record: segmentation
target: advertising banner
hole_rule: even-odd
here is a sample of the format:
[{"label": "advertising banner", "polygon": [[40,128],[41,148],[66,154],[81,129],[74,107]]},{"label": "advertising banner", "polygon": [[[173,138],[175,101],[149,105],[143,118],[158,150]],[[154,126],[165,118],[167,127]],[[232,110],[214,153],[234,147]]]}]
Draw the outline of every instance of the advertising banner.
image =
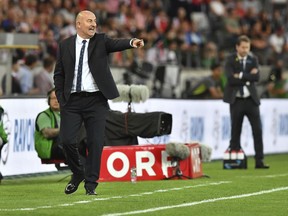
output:
[{"label": "advertising banner", "polygon": [[[145,103],[131,104],[132,112],[142,113],[160,111],[172,114],[172,129],[171,134],[152,138],[138,138],[139,145],[149,145],[166,144],[170,142],[191,143],[198,143],[207,145],[212,148],[212,159],[222,159],[224,152],[229,145],[230,135],[230,124],[229,105],[220,100],[190,100],[168,99],[149,99]],[[56,171],[55,165],[43,165],[38,157],[34,147],[34,141],[33,136],[35,128],[35,120],[38,113],[48,107],[46,98],[12,98],[10,99],[1,99],[0,102],[5,111],[3,118],[6,129],[9,134],[9,143],[3,147],[0,163],[0,169],[3,175],[13,175],[52,171]],[[288,152],[288,100],[282,99],[262,99],[260,108],[262,123],[264,146],[264,154],[270,154]],[[241,145],[247,156],[254,155],[253,138],[251,128],[247,118],[245,118],[242,129],[241,140]],[[127,112],[128,104],[123,102],[110,102],[109,103],[112,110]],[[143,172],[148,172],[144,169]]]}]

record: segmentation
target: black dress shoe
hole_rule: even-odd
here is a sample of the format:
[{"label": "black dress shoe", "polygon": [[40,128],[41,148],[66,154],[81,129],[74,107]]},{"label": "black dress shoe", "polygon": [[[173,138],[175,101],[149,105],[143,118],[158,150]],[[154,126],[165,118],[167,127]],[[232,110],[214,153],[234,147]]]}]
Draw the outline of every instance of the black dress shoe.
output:
[{"label": "black dress shoe", "polygon": [[88,187],[84,186],[86,191],[86,195],[97,195],[97,192],[96,194],[95,189],[89,189]]},{"label": "black dress shoe", "polygon": [[83,175],[75,176],[77,175],[72,175],[72,178],[71,179],[65,188],[65,194],[71,194],[75,192],[76,191],[77,191],[79,184],[84,180],[84,176]]},{"label": "black dress shoe", "polygon": [[263,164],[257,164],[255,165],[255,169],[268,169],[271,167],[268,165],[266,165],[262,163]]}]

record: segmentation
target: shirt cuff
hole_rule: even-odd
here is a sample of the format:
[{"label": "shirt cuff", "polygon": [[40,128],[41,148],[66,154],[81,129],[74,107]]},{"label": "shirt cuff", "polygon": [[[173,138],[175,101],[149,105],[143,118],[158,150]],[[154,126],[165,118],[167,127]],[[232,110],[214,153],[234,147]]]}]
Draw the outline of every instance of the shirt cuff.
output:
[{"label": "shirt cuff", "polygon": [[137,38],[132,38],[130,41],[130,46],[135,48],[133,45],[133,41]]}]

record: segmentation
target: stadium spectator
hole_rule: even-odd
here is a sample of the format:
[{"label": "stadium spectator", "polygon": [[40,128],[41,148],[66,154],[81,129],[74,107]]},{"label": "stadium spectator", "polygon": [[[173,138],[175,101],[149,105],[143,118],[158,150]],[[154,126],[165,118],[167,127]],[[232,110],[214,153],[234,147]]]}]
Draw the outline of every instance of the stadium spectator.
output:
[{"label": "stadium spectator", "polygon": [[223,36],[224,40],[222,45],[223,49],[230,50],[232,49],[235,44],[237,40],[237,39],[242,33],[242,29],[240,23],[240,19],[237,14],[235,9],[233,8],[228,8],[227,11],[227,15],[223,17],[224,27]]},{"label": "stadium spectator", "polygon": [[126,73],[123,74],[124,84],[126,84],[130,85],[134,83],[135,84],[144,84],[144,81],[147,80],[153,71],[153,66],[151,63],[147,62],[145,54],[145,49],[135,49],[131,50],[133,53],[134,58],[128,67]]},{"label": "stadium spectator", "polygon": [[55,39],[53,30],[49,29],[50,28],[47,28],[43,29],[43,36],[41,40],[39,41],[40,51],[39,51],[42,58],[44,58],[48,56],[50,56],[56,59],[57,53],[57,48],[58,44],[56,40]]},{"label": "stadium spectator", "polygon": [[179,29],[181,27],[181,23],[190,19],[187,14],[186,9],[182,7],[179,7],[177,11],[177,16],[173,17],[172,20],[172,29]]},{"label": "stadium spectator", "polygon": [[277,9],[279,10],[273,10],[272,15],[271,21],[272,31],[273,32],[277,31],[277,29],[282,28],[285,26],[285,18],[284,14],[281,13],[281,10]]},{"label": "stadium spectator", "polygon": [[252,32],[250,32],[257,19],[257,15],[255,11],[255,8],[248,8],[246,11],[245,16],[241,17],[239,21],[240,21],[241,28],[242,34],[248,35]]},{"label": "stadium spectator", "polygon": [[[63,18],[64,24],[64,26],[69,25],[73,23],[74,23],[75,17],[75,13],[76,15],[77,11],[76,7],[75,2],[74,2],[70,0],[62,0],[62,5],[60,9],[59,10],[59,14],[61,14]],[[73,26],[74,28],[74,25]]]},{"label": "stadium spectator", "polygon": [[206,39],[204,35],[199,31],[196,23],[192,21],[185,21],[182,23],[181,30],[182,30],[180,34],[181,38],[183,42],[181,45],[181,54],[182,64],[188,67],[200,67],[201,62],[200,57],[201,59],[201,53]]},{"label": "stadium spectator", "polygon": [[259,11],[261,11],[263,8],[263,1],[261,0],[244,0],[243,3],[243,7],[246,11],[250,8],[254,8],[255,11],[258,15]]},{"label": "stadium spectator", "polygon": [[203,78],[197,82],[194,86],[190,86],[186,89],[184,93],[183,98],[200,99],[222,99],[223,97],[223,92],[225,84],[226,83],[225,78],[223,75],[223,70],[221,64],[217,63],[213,63],[211,66],[211,75],[208,76]]},{"label": "stadium spectator", "polygon": [[53,57],[47,56],[49,57],[44,58],[43,62],[43,66],[40,71],[39,73],[34,76],[34,83],[36,88],[40,90],[39,91],[38,94],[42,95],[46,95],[48,91],[54,87],[53,78],[53,73],[55,64],[55,60]]},{"label": "stadium spectator", "polygon": [[283,67],[284,65],[283,61],[284,60],[278,59],[273,67],[272,66],[271,72],[269,76],[269,81],[270,81],[267,86],[267,89],[270,95],[270,97],[277,98],[288,98],[288,80],[284,78],[283,73]]},{"label": "stadium spectator", "polygon": [[218,52],[218,48],[216,44],[212,41],[207,41],[209,42],[206,42],[203,49],[203,53],[201,57],[201,67],[209,69],[215,62],[222,62],[221,57]]},{"label": "stadium spectator", "polygon": [[63,15],[59,13],[55,13],[52,18],[52,22],[50,23],[49,28],[50,29],[53,31],[54,35],[54,39],[58,42],[60,42],[63,38],[61,34],[61,32],[64,26],[64,20]]},{"label": "stadium spectator", "polygon": [[31,95],[39,94],[39,89],[35,88],[34,85],[34,70],[38,63],[38,60],[36,55],[32,54],[28,54],[25,58],[24,63],[25,61],[24,65],[21,65],[18,73],[19,77],[20,84],[22,93],[24,94]]},{"label": "stadium spectator", "polygon": [[221,0],[213,0],[215,1],[210,1],[209,5],[210,11],[214,16],[220,17],[225,16],[226,10],[225,6]]},{"label": "stadium spectator", "polygon": [[251,42],[251,51],[257,56],[259,60],[259,64],[266,65],[269,59],[270,54],[269,38],[263,34],[262,33],[261,27],[261,23],[259,20],[255,22],[251,28],[249,33],[247,34],[250,36]]},{"label": "stadium spectator", "polygon": [[283,59],[285,55],[285,53],[288,49],[288,43],[286,40],[285,34],[284,33],[284,29],[283,27],[279,27],[276,31],[276,32],[271,34],[269,38],[269,42],[271,49],[272,53],[270,54],[272,63],[277,61],[277,59]]},{"label": "stadium spectator", "polygon": [[17,7],[11,7],[10,9],[9,7],[5,14],[7,15],[2,18],[1,27],[2,30],[3,28],[4,32],[15,32],[18,24],[18,13],[19,11]]},{"label": "stadium spectator", "polygon": [[263,36],[268,37],[269,37],[272,32],[272,28],[271,21],[270,17],[267,11],[263,10],[262,10],[258,13],[258,17],[257,19],[261,24],[261,34],[263,34]]},{"label": "stadium spectator", "polygon": [[75,2],[74,2],[70,0],[63,0],[61,9],[59,10],[59,14],[62,15],[63,19],[63,28],[60,32],[62,40],[70,36],[75,34],[76,32],[75,26],[74,22],[76,14],[78,10],[76,7]]},{"label": "stadium spectator", "polygon": [[160,35],[166,32],[169,26],[169,17],[168,17],[166,12],[163,10],[159,10],[157,14],[154,19],[154,24],[157,31]]},{"label": "stadium spectator", "polygon": [[120,4],[120,1],[118,0],[107,0],[103,3],[105,4],[105,9],[107,13],[107,16],[110,17],[115,17],[117,15]]},{"label": "stadium spectator", "polygon": [[238,17],[241,19],[242,18],[246,15],[246,9],[244,8],[243,1],[241,0],[236,0],[235,5],[234,3],[235,13],[237,16]]},{"label": "stadium spectator", "polygon": [[[8,136],[5,130],[5,125],[4,127],[3,118],[4,110],[1,105],[0,108],[0,160],[1,158],[1,153],[2,149],[4,146],[8,141]],[[1,173],[0,171],[0,184],[3,177]]]},{"label": "stadium spectator", "polygon": [[[227,49],[233,48],[233,44],[228,42],[237,36],[232,27],[238,25],[237,29],[251,38],[251,51],[258,56],[260,64],[266,65],[274,62],[273,53],[269,53],[273,46],[267,42],[273,32],[274,34],[279,27],[284,27],[284,35],[287,35],[287,13],[285,13],[287,2],[278,3],[274,1],[246,0],[241,1],[225,0],[199,0],[191,1],[177,0],[169,1],[165,0],[149,1],[145,0],[135,1],[110,0],[84,1],[54,0],[48,1],[0,1],[0,31],[18,33],[38,33],[40,49],[35,52],[41,62],[48,55],[56,57],[57,43],[66,38],[75,34],[74,18],[79,10],[88,8],[97,15],[99,25],[98,32],[105,32],[113,38],[131,37],[143,37],[147,45],[145,50],[147,58],[156,67],[166,62],[166,53],[172,40],[179,66],[205,68],[209,68],[211,60],[206,61],[206,54],[204,48],[213,42],[216,46],[216,55],[220,61],[227,53]],[[199,53],[191,51],[191,47],[184,43],[183,28],[187,23],[196,23],[196,27],[205,40],[201,46]],[[108,61],[113,66],[127,67],[131,62],[131,53],[127,52],[112,54]],[[284,70],[288,68],[286,50],[284,50]],[[232,20],[229,14],[230,10],[235,12],[235,16],[239,21]],[[203,26],[205,16],[210,21],[205,28]],[[227,29],[232,29],[232,33],[227,33]],[[21,50],[26,55],[28,50]],[[172,34],[177,35],[171,40]],[[224,25],[224,20],[228,27]]]},{"label": "stadium spectator", "polygon": [[[226,12],[226,8],[224,4],[219,0],[214,0],[216,1],[210,1],[209,6],[208,18],[209,20],[210,30],[209,39],[219,45],[217,46],[222,46],[223,44],[223,33],[224,25],[223,20],[225,16]],[[218,47],[221,48],[222,50],[222,47]]]}]

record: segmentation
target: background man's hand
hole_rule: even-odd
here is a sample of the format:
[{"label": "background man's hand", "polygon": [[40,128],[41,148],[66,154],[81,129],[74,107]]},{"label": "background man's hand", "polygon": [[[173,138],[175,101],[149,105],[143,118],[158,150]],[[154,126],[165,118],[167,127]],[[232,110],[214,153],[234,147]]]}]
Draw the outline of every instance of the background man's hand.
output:
[{"label": "background man's hand", "polygon": [[257,74],[258,73],[258,69],[257,68],[253,68],[250,73],[253,74]]},{"label": "background man's hand", "polygon": [[239,78],[239,73],[234,73],[233,77],[234,75],[234,78]]}]

